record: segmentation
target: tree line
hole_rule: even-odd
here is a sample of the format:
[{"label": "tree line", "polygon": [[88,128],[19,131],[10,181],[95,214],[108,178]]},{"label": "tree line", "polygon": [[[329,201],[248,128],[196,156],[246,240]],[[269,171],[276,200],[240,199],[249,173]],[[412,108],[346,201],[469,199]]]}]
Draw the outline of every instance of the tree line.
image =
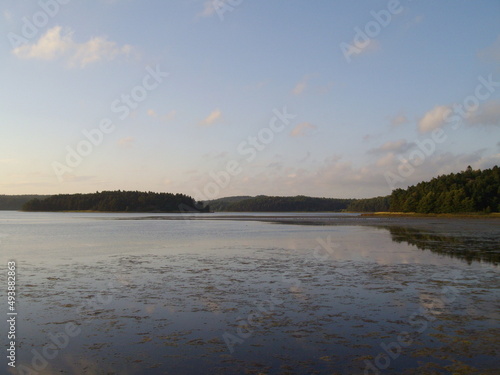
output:
[{"label": "tree line", "polygon": [[33,199],[25,203],[22,208],[23,211],[96,211],[121,212],[209,212],[210,208],[196,202],[192,197],[182,194],[161,193],[132,191],[106,191],[87,194],[65,194],[55,195],[42,199]]},{"label": "tree line", "polygon": [[300,195],[295,197],[273,196],[259,196],[253,197],[243,196],[222,198],[204,202],[196,202],[192,197],[182,194],[129,191],[105,191],[92,194],[55,195],[50,197],[40,196],[0,196],[0,209],[22,209],[26,211],[84,211],[165,212],[209,212],[211,206],[214,211],[239,212],[324,212],[346,211],[355,212],[378,212],[382,211],[430,213],[500,212],[500,171],[498,166],[483,170],[474,170],[469,166],[465,171],[443,175],[404,189],[395,189],[389,196],[364,199],[351,199],[319,198]]},{"label": "tree line", "polygon": [[490,169],[480,170],[473,170],[470,166],[462,172],[439,176],[427,182],[421,182],[406,189],[395,189],[390,196],[390,211],[397,212],[438,213],[455,213],[478,212],[488,213],[493,212],[500,212],[500,169],[496,166]]},{"label": "tree line", "polygon": [[224,211],[235,212],[308,212],[331,211],[339,211],[347,209],[348,206],[352,199],[319,198],[303,196],[285,197],[287,196],[257,196],[251,198],[238,200],[234,201],[230,201],[222,207]]},{"label": "tree line", "polygon": [[0,195],[0,210],[20,210],[25,203],[35,198],[42,199],[49,197],[44,195]]},{"label": "tree line", "polygon": [[347,211],[356,212],[385,212],[389,211],[390,207],[390,196],[381,196],[379,197],[363,199],[355,199],[347,206]]}]

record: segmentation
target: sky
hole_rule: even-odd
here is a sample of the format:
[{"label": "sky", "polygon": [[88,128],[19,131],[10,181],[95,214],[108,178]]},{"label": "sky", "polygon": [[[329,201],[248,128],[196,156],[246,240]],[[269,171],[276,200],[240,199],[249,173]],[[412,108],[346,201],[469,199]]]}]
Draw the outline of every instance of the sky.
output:
[{"label": "sky", "polygon": [[183,193],[200,200],[237,195],[305,195],[321,197],[363,198],[390,194],[393,188],[403,188],[439,175],[462,171],[469,165],[478,170],[500,164],[500,2],[496,0],[389,1],[269,0],[53,0],[27,1],[7,0],[0,2],[0,194],[41,194],[84,193],[107,190],[132,190]]}]

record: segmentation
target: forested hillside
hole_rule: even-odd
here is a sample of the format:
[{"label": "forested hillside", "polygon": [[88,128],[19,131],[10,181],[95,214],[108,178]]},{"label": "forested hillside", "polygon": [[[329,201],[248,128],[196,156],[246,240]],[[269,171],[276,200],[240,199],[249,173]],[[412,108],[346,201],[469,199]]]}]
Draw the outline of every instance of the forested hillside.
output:
[{"label": "forested hillside", "polygon": [[347,211],[356,212],[376,212],[389,211],[390,205],[390,199],[388,195],[384,197],[379,197],[364,199],[355,199],[351,202],[347,208]]},{"label": "forested hillside", "polygon": [[466,171],[436,177],[427,182],[423,182],[405,189],[395,189],[390,196],[390,211],[397,212],[437,213],[492,212],[500,212],[500,170],[497,165],[491,169],[482,170],[474,170],[469,166]]},{"label": "forested hillside", "polygon": [[36,198],[42,199],[49,197],[45,195],[0,195],[0,210],[21,210],[24,204],[29,201]]},{"label": "forested hillside", "polygon": [[270,196],[258,196],[256,197],[235,202],[228,205],[225,210],[235,212],[301,212],[338,211],[345,210],[353,199],[316,198],[303,196],[288,197]]},{"label": "forested hillside", "polygon": [[105,191],[89,194],[56,195],[43,199],[33,199],[24,204],[23,211],[96,211],[125,212],[189,212],[193,211],[208,212],[209,208],[202,205],[198,205],[194,199],[184,194],[158,193],[150,192],[128,191]]},{"label": "forested hillside", "polygon": [[250,196],[234,196],[232,197],[227,197],[216,199],[206,201],[202,202],[206,205],[209,205],[211,210],[215,212],[220,212],[227,211],[227,209],[231,204],[247,199],[254,198]]}]

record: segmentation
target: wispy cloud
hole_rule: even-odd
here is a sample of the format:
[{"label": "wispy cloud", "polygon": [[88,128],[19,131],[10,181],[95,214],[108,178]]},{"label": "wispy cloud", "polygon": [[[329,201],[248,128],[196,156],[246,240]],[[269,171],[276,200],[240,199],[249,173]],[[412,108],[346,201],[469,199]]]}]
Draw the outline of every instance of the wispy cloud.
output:
[{"label": "wispy cloud", "polygon": [[135,140],[134,138],[129,136],[129,137],[122,138],[118,140],[117,144],[121,147],[125,148],[129,148],[133,147]]},{"label": "wispy cloud", "polygon": [[298,82],[292,91],[293,94],[295,95],[299,95],[303,93],[307,87],[310,76],[306,75]]},{"label": "wispy cloud", "polygon": [[400,114],[392,118],[391,119],[391,124],[393,127],[397,127],[405,124],[409,122],[408,118],[404,115],[402,114]]},{"label": "wispy cloud", "polygon": [[73,38],[73,31],[69,30],[63,34],[62,26],[55,26],[42,35],[38,41],[32,44],[26,44],[16,48],[12,51],[14,55],[22,59],[34,59],[50,61],[61,58],[65,59],[67,65],[72,68],[77,67],[83,68],[90,64],[105,60],[110,61],[121,55],[129,55],[133,50],[132,46],[128,45],[120,46],[104,37],[94,37],[83,43],[76,42]]},{"label": "wispy cloud", "polygon": [[203,126],[209,126],[217,122],[217,121],[221,119],[222,116],[222,112],[218,109],[216,109],[210,113],[205,119],[200,122],[200,125]]},{"label": "wispy cloud", "polygon": [[420,120],[418,124],[418,128],[421,133],[429,132],[444,125],[445,123],[446,116],[450,113],[451,109],[447,106],[436,106],[431,110],[426,113]]},{"label": "wispy cloud", "polygon": [[389,152],[394,153],[403,153],[407,151],[412,147],[413,147],[413,143],[410,143],[403,139],[396,141],[389,141],[385,143],[378,147],[369,150],[368,153],[376,154],[381,153],[385,153]]},{"label": "wispy cloud", "polygon": [[313,130],[317,128],[316,126],[310,123],[306,122],[301,122],[303,123],[299,123],[294,129],[293,128],[290,134],[293,137],[297,137],[304,136],[309,134],[311,130]]},{"label": "wispy cloud", "polygon": [[196,16],[200,17],[204,17],[204,18],[213,16],[215,13],[215,9],[214,0],[206,0],[203,5],[204,7],[202,11]]},{"label": "wispy cloud", "polygon": [[160,115],[153,109],[148,109],[146,113],[147,115],[148,116],[152,118],[158,119],[163,122],[168,122],[176,118],[176,112],[175,110],[171,110],[171,111],[164,115]]}]

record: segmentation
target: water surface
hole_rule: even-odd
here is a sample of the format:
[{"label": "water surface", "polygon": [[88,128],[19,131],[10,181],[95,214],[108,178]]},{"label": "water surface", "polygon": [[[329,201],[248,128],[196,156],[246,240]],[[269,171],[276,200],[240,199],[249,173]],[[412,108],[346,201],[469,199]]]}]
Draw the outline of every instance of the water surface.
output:
[{"label": "water surface", "polygon": [[[496,373],[500,332],[499,318],[498,227],[492,222],[471,234],[457,229],[457,223],[397,225],[374,221],[372,225],[359,225],[353,217],[322,214],[335,220],[335,225],[299,225],[290,221],[298,214],[290,214],[286,224],[247,220],[234,220],[226,215],[213,215],[185,221],[174,215],[45,213],[0,212],[0,256],[2,264],[15,259],[18,269],[18,370],[42,374],[219,374],[282,374],[443,373]],[[55,338],[60,337],[60,348],[48,358],[42,353]],[[78,334],[63,341],[67,324],[77,329]]]}]

